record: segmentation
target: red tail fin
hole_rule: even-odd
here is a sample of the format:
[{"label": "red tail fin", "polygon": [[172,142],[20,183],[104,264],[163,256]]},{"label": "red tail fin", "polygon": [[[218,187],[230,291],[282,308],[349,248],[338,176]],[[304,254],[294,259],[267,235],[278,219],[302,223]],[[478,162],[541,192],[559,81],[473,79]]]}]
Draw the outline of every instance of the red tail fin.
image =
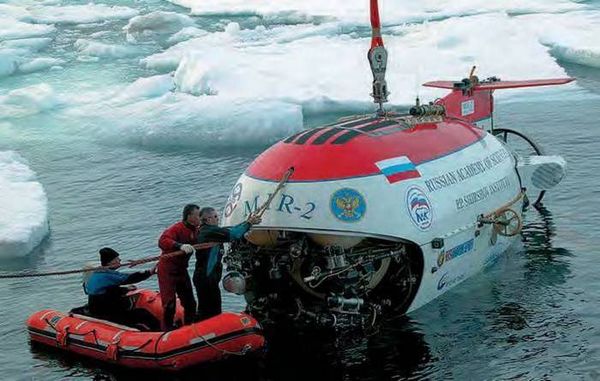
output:
[{"label": "red tail fin", "polygon": [[[527,80],[515,81],[504,81],[498,80],[486,82],[484,81],[473,86],[473,90],[492,90],[514,88],[531,87],[551,85],[559,85],[568,83],[573,81],[575,78],[557,78],[555,79]],[[452,89],[461,89],[465,82],[441,81],[431,81],[423,84],[423,86],[430,87]]]},{"label": "red tail fin", "polygon": [[529,87],[565,84],[574,80],[574,78],[564,78],[533,80],[511,81],[502,81],[494,77],[481,82],[474,76],[469,79],[464,79],[460,82],[446,81],[434,81],[423,84],[424,86],[448,89],[452,89],[451,93],[435,102],[444,106],[446,110],[446,115],[466,120],[477,124],[481,127],[486,128],[487,122],[491,118],[493,111],[493,90]]}]

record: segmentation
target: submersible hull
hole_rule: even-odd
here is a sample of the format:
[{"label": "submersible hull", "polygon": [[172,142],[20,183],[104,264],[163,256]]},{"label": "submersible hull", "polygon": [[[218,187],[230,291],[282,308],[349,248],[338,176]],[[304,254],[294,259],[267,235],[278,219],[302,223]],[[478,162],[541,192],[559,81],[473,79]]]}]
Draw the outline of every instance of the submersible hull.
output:
[{"label": "submersible hull", "polygon": [[[491,262],[513,242],[521,220],[523,191],[515,157],[501,141],[475,124],[442,115],[388,115],[384,117],[358,116],[331,125],[301,132],[276,144],[259,156],[235,184],[223,212],[226,226],[242,222],[268,199],[287,170],[293,166],[294,171],[263,216],[263,222],[249,234],[247,242],[234,245],[226,257],[228,269],[244,277],[249,312],[264,320],[290,319],[307,324],[340,326],[372,323],[381,315],[412,311],[449,290]],[[225,286],[231,283],[231,278],[225,278]]]}]

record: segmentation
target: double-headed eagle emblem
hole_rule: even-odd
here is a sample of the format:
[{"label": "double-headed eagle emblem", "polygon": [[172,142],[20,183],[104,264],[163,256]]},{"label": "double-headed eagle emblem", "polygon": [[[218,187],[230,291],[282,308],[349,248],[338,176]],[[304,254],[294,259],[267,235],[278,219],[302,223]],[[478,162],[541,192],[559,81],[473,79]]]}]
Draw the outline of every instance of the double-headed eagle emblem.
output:
[{"label": "double-headed eagle emblem", "polygon": [[360,218],[360,214],[357,211],[358,205],[359,207],[360,202],[359,198],[355,196],[349,196],[345,197],[340,197],[335,200],[335,202],[341,213],[338,214],[338,217],[344,217],[349,219],[353,219]]},{"label": "double-headed eagle emblem", "polygon": [[332,214],[339,220],[345,222],[355,222],[360,220],[364,216],[366,209],[366,203],[364,197],[356,190],[349,188],[343,188],[334,192],[330,200],[330,206]]}]

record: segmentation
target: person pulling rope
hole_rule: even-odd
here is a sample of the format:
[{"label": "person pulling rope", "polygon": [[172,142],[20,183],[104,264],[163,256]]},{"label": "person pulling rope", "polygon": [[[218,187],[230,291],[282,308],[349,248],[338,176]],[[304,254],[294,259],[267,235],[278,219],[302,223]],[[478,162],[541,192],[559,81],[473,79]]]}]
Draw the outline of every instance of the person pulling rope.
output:
[{"label": "person pulling rope", "polygon": [[[37,272],[33,273],[29,272],[25,272],[9,274],[0,274],[0,279],[22,278],[33,277],[39,277],[61,275],[69,275],[110,269],[111,267],[107,266],[97,266],[93,267],[88,267],[80,269],[69,270],[48,272]],[[157,261],[161,258],[161,255],[122,262],[117,268],[126,267],[130,268],[142,264]],[[175,257],[186,254],[183,250],[178,250],[167,254],[163,254],[162,257]],[[216,243],[209,242],[211,243],[207,243],[192,245],[196,249],[200,249],[209,248],[215,245]],[[111,268],[115,269],[115,266]]]}]

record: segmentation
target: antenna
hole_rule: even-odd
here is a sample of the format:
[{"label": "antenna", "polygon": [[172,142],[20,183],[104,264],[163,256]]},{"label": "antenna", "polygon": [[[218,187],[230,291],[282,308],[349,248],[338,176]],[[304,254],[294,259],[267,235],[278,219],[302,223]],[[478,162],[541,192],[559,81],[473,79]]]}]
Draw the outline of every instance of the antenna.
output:
[{"label": "antenna", "polygon": [[379,108],[377,111],[377,116],[385,116],[385,111],[382,104],[388,101],[387,97],[389,93],[387,90],[387,84],[385,80],[385,76],[387,61],[387,52],[384,46],[381,34],[381,29],[379,15],[378,4],[378,0],[371,0],[370,5],[372,36],[371,46],[367,54],[373,77],[373,92],[371,95],[373,98],[375,103],[379,104]]}]

